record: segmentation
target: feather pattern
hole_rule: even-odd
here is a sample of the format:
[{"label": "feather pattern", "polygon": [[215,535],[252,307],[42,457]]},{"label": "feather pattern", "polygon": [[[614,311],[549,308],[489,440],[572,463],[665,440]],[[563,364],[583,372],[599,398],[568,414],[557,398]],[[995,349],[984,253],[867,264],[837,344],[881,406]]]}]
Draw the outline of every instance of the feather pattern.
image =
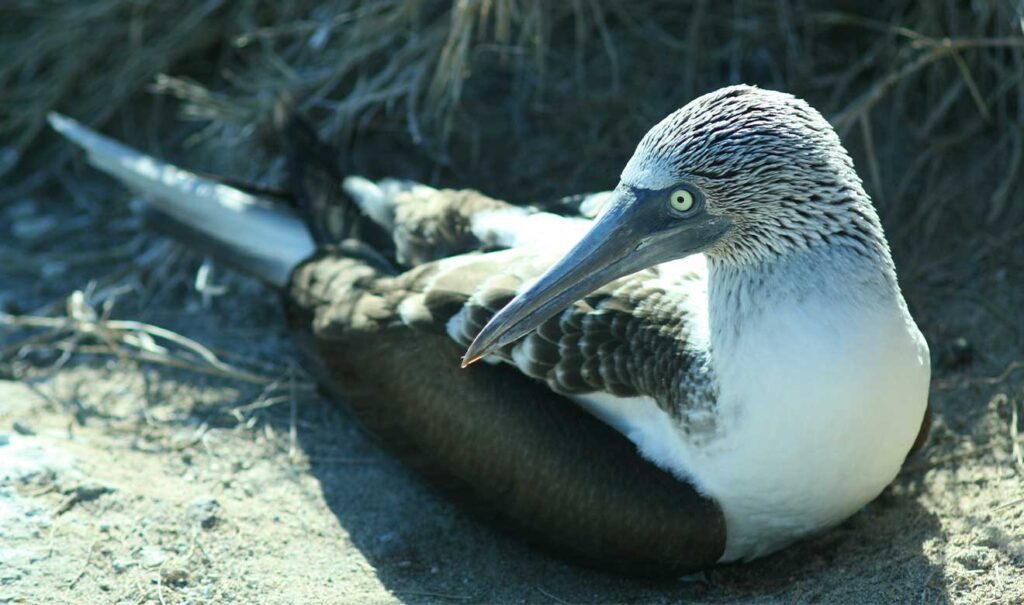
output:
[{"label": "feather pattern", "polygon": [[[699,307],[700,297],[687,298],[686,288],[699,290],[703,285],[700,264],[692,263],[685,273],[653,268],[615,281],[590,294],[540,326],[535,332],[497,352],[495,356],[562,395],[605,393],[619,397],[649,396],[687,428],[693,425],[685,419],[708,416],[695,412],[711,409],[714,400],[713,381],[709,380],[701,347],[692,345],[701,341],[700,324],[706,321],[706,311]],[[312,289],[310,294],[331,302],[320,309],[313,328],[318,338],[330,338],[349,329],[363,329],[383,321],[398,322],[411,329],[447,335],[463,349],[487,322],[519,291],[532,282],[554,260],[552,252],[523,247],[483,254],[472,254],[422,264],[398,276],[374,269],[370,263],[347,259],[331,273],[333,279]]]}]

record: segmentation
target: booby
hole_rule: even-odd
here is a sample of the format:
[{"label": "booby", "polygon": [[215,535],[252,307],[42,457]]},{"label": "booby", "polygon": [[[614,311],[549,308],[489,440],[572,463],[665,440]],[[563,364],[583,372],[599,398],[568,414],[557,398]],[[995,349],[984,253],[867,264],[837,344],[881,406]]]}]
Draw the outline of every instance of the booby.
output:
[{"label": "booby", "polygon": [[817,111],[793,95],[734,85],[702,96],[669,115],[643,137],[613,191],[586,198],[574,216],[507,204],[472,191],[439,190],[409,181],[345,178],[342,186],[310,131],[293,120],[289,167],[300,214],[140,154],[59,115],[50,116],[53,127],[86,150],[92,163],[142,193],[190,238],[283,291],[289,324],[320,381],[344,398],[362,424],[429,480],[538,543],[590,564],[637,573],[685,573],[725,562],[757,558],[844,520],[878,495],[927,435],[929,349],[907,308],[878,216],[837,134]]}]

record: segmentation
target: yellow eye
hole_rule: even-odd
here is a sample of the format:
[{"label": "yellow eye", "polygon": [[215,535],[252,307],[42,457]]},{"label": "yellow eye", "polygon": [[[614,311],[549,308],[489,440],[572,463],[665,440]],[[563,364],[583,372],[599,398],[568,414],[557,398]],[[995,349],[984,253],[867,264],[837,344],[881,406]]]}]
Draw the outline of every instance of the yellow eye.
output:
[{"label": "yellow eye", "polygon": [[685,189],[679,189],[672,192],[670,196],[670,204],[672,208],[678,212],[688,212],[694,205],[694,197],[693,193]]}]

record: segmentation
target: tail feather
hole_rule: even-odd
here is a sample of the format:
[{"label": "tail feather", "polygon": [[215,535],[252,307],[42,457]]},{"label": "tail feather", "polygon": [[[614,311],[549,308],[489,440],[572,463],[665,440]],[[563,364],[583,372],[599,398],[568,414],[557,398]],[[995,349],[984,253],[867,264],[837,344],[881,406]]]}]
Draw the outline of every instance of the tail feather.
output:
[{"label": "tail feather", "polygon": [[72,119],[52,112],[48,120],[55,130],[86,151],[91,164],[141,194],[151,206],[171,219],[175,238],[198,245],[218,258],[279,288],[285,287],[294,268],[315,253],[314,241],[304,222],[293,212],[235,188],[202,177],[151,157],[95,132]]}]

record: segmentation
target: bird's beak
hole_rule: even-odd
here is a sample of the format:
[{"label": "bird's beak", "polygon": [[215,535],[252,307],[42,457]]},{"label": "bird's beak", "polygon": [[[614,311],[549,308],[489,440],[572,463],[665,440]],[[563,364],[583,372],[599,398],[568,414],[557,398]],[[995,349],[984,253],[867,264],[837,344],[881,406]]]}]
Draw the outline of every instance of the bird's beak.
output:
[{"label": "bird's beak", "polygon": [[613,280],[663,262],[684,257],[707,248],[723,235],[731,223],[727,218],[708,214],[702,207],[691,217],[674,216],[667,207],[667,191],[639,190],[620,186],[606,204],[602,214],[583,238],[530,287],[519,294],[491,319],[469,347],[461,365],[465,367],[497,349],[525,335],[574,302]]}]

